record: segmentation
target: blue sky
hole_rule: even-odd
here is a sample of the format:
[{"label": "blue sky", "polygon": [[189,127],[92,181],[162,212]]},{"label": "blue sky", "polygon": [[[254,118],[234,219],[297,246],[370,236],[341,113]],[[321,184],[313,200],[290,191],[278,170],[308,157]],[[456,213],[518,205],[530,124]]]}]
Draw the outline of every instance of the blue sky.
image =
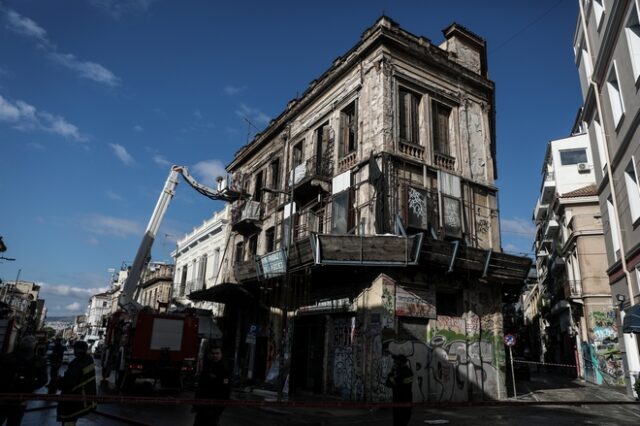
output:
[{"label": "blue sky", "polygon": [[[41,283],[50,315],[68,315],[83,312],[90,294],[108,285],[109,269],[131,261],[172,163],[186,165],[201,182],[214,186],[216,177],[255,130],[244,119],[261,129],[328,67],[359,40],[361,33],[385,13],[411,33],[425,36],[438,45],[443,39],[441,31],[455,20],[487,40],[489,76],[496,83],[498,164],[503,248],[511,252],[530,252],[533,229],[530,218],[538,195],[542,160],[547,141],[568,135],[581,102],[572,44],[578,13],[577,0],[338,1],[252,1],[90,0],[82,1],[0,0],[0,231],[9,249],[3,255],[17,260],[0,262],[0,278],[8,282],[19,278]],[[182,182],[170,207],[153,250],[154,260],[169,260],[175,241],[222,206],[201,196]]]}]

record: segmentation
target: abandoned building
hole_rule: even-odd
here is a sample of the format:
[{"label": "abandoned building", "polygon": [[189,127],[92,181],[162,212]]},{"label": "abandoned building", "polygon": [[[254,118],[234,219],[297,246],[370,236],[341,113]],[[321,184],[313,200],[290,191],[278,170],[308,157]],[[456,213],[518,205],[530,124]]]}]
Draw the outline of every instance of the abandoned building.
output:
[{"label": "abandoned building", "polygon": [[[362,34],[361,40],[342,56],[248,144],[239,150],[228,167],[227,185],[247,196],[231,204],[231,232],[227,252],[234,270],[226,270],[226,280],[238,283],[237,301],[228,295],[224,316],[234,315],[239,335],[227,340],[236,347],[236,370],[244,379],[272,384],[277,391],[295,394],[312,392],[361,401],[385,401],[391,396],[383,381],[392,365],[390,354],[405,354],[415,375],[413,396],[416,401],[501,399],[506,397],[502,309],[503,298],[518,293],[530,268],[530,259],[501,253],[497,196],[494,83],[488,79],[485,41],[456,23],[443,30],[445,40],[440,46],[404,30],[384,15]],[[192,297],[217,301],[215,287]]]}]

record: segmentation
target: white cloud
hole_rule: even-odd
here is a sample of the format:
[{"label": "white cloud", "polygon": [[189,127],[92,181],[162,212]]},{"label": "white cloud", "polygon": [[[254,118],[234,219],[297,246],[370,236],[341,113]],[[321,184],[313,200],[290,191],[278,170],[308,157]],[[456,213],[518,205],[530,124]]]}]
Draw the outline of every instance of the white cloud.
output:
[{"label": "white cloud", "polygon": [[84,217],[83,224],[84,229],[94,234],[103,235],[111,235],[122,238],[130,236],[139,236],[143,234],[144,228],[142,224],[131,220],[96,214]]},{"label": "white cloud", "polygon": [[228,85],[223,88],[224,93],[227,95],[232,96],[246,90],[246,86],[239,87],[231,85]]},{"label": "white cloud", "polygon": [[46,30],[41,27],[35,22],[29,18],[22,16],[16,12],[9,9],[6,14],[6,28],[16,33],[29,37],[34,38],[48,45],[49,43],[46,33]]},{"label": "white cloud", "polygon": [[66,306],[65,307],[66,310],[71,311],[76,311],[80,310],[81,306],[77,301]]},{"label": "white cloud", "polygon": [[100,241],[96,238],[94,237],[90,237],[87,241],[88,244],[94,246],[95,246],[99,245]]},{"label": "white cloud", "polygon": [[106,192],[106,196],[110,199],[116,201],[123,201],[123,197],[121,196],[117,193],[113,191],[109,190]]},{"label": "white cloud", "polygon": [[61,285],[51,284],[43,282],[39,282],[40,287],[43,294],[58,296],[71,297],[85,300],[87,298],[94,294],[103,292],[107,290],[107,287],[101,288],[85,288],[68,285]]},{"label": "white cloud", "polygon": [[199,162],[193,166],[193,172],[198,175],[201,181],[208,185],[215,187],[217,185],[216,178],[219,176],[226,176],[227,173],[224,166],[222,162],[218,160],[208,160]]},{"label": "white cloud", "polygon": [[271,119],[269,116],[258,109],[252,108],[244,104],[240,104],[239,109],[235,111],[238,116],[249,119],[252,122],[256,124],[260,124],[267,125]]},{"label": "white cloud", "polygon": [[133,128],[134,130],[138,132],[142,132],[143,131],[143,127],[139,125],[135,125]]},{"label": "white cloud", "polygon": [[119,19],[124,15],[130,13],[135,13],[146,12],[154,2],[158,0],[90,0],[90,3],[94,6],[105,12],[114,18]]},{"label": "white cloud", "polygon": [[117,144],[109,144],[117,158],[125,165],[129,166],[129,165],[133,164],[134,160],[132,156],[129,154],[124,146]]},{"label": "white cloud", "polygon": [[100,64],[88,61],[81,61],[72,54],[64,54],[53,52],[49,55],[53,61],[78,73],[80,77],[111,86],[116,86],[120,83],[120,79],[113,73]]},{"label": "white cloud", "polygon": [[515,217],[510,219],[504,218],[501,219],[501,224],[502,232],[505,233],[517,234],[523,237],[528,237],[533,238],[535,234],[535,227],[531,221],[523,219],[518,217]]},{"label": "white cloud", "polygon": [[38,25],[36,22],[27,17],[22,16],[13,10],[7,10],[5,14],[6,16],[6,27],[10,30],[16,33],[38,41],[43,50],[48,53],[49,58],[53,61],[76,72],[80,77],[113,87],[120,84],[120,79],[112,72],[100,64],[93,62],[80,60],[74,55],[70,53],[65,54],[59,53],[57,47],[48,39],[46,30]]},{"label": "white cloud", "polygon": [[77,126],[70,123],[64,118],[60,116],[52,114],[46,111],[39,111],[33,106],[21,100],[12,102],[4,98],[0,94],[0,122],[5,122],[9,123],[15,128],[22,131],[28,131],[39,130],[55,134],[78,141],[85,141],[89,139],[86,136],[82,135]]},{"label": "white cloud", "polygon": [[153,155],[152,160],[158,165],[162,167],[167,167],[171,165],[171,162],[167,160],[164,156],[157,154],[155,155]]}]

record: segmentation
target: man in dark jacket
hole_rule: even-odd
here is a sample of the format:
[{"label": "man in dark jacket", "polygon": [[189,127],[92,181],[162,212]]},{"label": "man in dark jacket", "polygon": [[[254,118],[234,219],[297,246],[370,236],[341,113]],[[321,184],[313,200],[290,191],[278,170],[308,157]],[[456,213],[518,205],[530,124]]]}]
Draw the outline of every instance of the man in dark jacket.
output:
[{"label": "man in dark jacket", "polygon": [[[221,347],[214,346],[209,348],[198,383],[198,385],[195,395],[196,399],[228,400],[230,396],[231,380],[230,371],[223,360]],[[205,405],[199,406],[194,406],[195,416],[194,426],[218,426],[221,415],[224,409],[224,405]]]},{"label": "man in dark jacket", "polygon": [[[63,377],[58,380],[57,388],[61,390],[61,395],[80,395],[92,397],[96,395],[96,386],[95,367],[93,359],[88,353],[88,346],[86,342],[82,341],[77,341],[74,345],[74,353],[75,357],[69,365]],[[74,426],[79,418],[96,409],[95,401],[62,401],[58,404],[57,415],[57,420],[62,422],[63,426]]]},{"label": "man in dark jacket", "polygon": [[[403,355],[393,355],[394,363],[392,370],[387,377],[386,386],[391,387],[393,396],[393,402],[406,403],[412,403],[413,371],[407,366],[407,358]],[[409,407],[393,407],[393,422],[394,426],[407,426],[410,420],[413,408]]]},{"label": "man in dark jacket", "polygon": [[[31,393],[44,385],[47,381],[46,361],[43,357],[37,356],[35,352],[36,340],[33,336],[25,336],[20,341],[18,348],[9,354],[3,355],[0,359],[0,393]],[[0,425],[3,425],[6,420],[8,426],[17,426],[21,423],[26,407],[26,401],[0,400]]]},{"label": "man in dark jacket", "polygon": [[48,387],[48,393],[52,394],[55,393],[55,384],[58,378],[59,370],[62,365],[64,356],[65,349],[62,343],[60,338],[56,338],[52,351],[48,358],[50,365],[50,379]]}]

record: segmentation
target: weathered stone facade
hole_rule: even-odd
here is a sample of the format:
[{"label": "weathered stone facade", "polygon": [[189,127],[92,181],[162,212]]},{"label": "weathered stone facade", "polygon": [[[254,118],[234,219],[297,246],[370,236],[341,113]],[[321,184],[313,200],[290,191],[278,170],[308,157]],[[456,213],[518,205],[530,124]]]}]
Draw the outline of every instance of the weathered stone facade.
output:
[{"label": "weathered stone facade", "polygon": [[234,189],[244,191],[247,197],[232,204],[230,256],[235,267],[235,278],[260,301],[252,317],[253,332],[235,340],[247,346],[239,370],[247,369],[286,392],[311,391],[370,401],[386,400],[391,396],[383,384],[391,364],[389,354],[406,353],[415,372],[414,395],[415,400],[460,400],[504,397],[504,356],[501,306],[503,293],[519,289],[529,269],[530,260],[501,253],[497,201],[494,124],[494,85],[487,77],[485,41],[456,23],[444,30],[446,40],[441,47],[405,31],[385,16],[364,32],[361,41],[339,59],[260,134],[238,152],[228,169]]}]

